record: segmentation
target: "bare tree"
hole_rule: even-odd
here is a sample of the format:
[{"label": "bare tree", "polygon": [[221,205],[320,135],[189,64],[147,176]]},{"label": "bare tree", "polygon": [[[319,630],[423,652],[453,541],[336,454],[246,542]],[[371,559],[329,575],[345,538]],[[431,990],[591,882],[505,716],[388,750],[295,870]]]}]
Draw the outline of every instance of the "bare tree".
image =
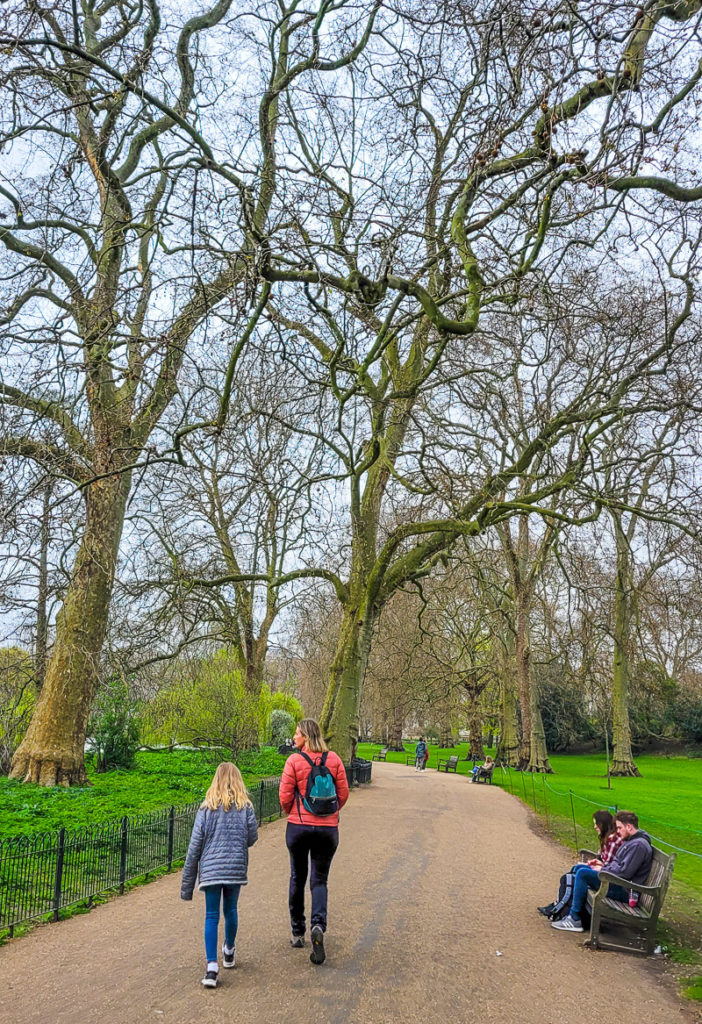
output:
[{"label": "bare tree", "polygon": [[[135,472],[154,454],[158,422],[174,397],[188,347],[214,328],[229,329],[234,337],[215,430],[225,419],[236,361],[263,308],[269,291],[255,268],[262,252],[270,253],[269,218],[277,186],[279,98],[314,67],[318,76],[352,62],[368,41],[377,5],[360,15],[345,2],[301,9],[299,1],[265,4],[251,12],[219,0],[204,9],[163,19],[158,0],[137,5],[58,2],[47,7],[16,2],[3,5],[1,27],[3,120],[0,135],[6,178],[0,187],[5,309],[1,324],[6,366],[0,389],[4,413],[2,451],[13,460],[30,459],[79,488],[85,502],[85,524],[61,610],[42,693],[25,739],[14,757],[12,775],[46,785],[82,783],[85,726],[95,689],[126,506]],[[242,77],[218,66],[224,52],[237,59],[242,47],[251,57],[251,74]]]}]

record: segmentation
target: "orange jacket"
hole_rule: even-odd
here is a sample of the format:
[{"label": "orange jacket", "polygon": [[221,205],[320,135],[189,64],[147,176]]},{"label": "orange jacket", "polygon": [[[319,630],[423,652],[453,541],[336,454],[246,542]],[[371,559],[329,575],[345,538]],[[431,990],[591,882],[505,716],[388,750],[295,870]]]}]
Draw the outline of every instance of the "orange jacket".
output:
[{"label": "orange jacket", "polygon": [[[338,825],[339,816],[338,812],[324,817],[311,814],[304,806],[303,797],[306,792],[307,782],[311,767],[304,758],[294,752],[288,757],[283,772],[279,789],[280,805],[291,823],[298,824],[334,827]],[[327,756],[326,765],[334,778],[338,800],[339,808],[343,807],[348,798],[349,792],[345,769],[342,761],[336,753],[329,751]],[[310,751],[306,745],[303,750],[314,763],[319,764],[323,755]]]}]

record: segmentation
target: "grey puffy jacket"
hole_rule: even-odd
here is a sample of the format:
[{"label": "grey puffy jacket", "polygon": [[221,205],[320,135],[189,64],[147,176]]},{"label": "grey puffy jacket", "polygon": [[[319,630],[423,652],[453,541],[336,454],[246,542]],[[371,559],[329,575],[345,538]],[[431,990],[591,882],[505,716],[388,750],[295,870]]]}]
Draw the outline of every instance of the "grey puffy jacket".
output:
[{"label": "grey puffy jacket", "polygon": [[181,899],[191,901],[199,866],[199,890],[211,885],[247,884],[248,848],[256,842],[258,837],[258,827],[253,807],[248,802],[240,811],[233,805],[228,812],[221,806],[215,811],[200,807],[197,813],[182,875],[181,886]]}]

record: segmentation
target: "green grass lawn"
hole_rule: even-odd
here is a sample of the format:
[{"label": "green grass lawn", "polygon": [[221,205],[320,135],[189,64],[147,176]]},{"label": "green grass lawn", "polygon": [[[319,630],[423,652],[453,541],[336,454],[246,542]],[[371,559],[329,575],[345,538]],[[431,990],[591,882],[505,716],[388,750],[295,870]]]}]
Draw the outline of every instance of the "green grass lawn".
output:
[{"label": "green grass lawn", "polygon": [[[228,759],[224,751],[219,758],[216,752],[175,750],[171,752],[141,752],[137,754],[135,769],[95,774],[93,758],[88,757],[87,772],[91,785],[80,788],[46,788],[0,777],[0,839],[19,834],[31,835],[64,827],[73,828],[151,812],[165,807],[186,805],[202,799],[212,779],[217,762]],[[273,748],[266,748],[261,752],[242,755],[238,762],[246,783],[251,788],[262,778],[280,775],[286,759]]]}]

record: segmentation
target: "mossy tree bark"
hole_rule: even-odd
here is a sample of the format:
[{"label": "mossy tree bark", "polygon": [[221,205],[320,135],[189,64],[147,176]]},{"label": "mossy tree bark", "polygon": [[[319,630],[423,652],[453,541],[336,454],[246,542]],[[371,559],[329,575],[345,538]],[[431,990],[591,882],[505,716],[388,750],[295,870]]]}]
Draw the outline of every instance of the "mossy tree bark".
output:
[{"label": "mossy tree bark", "polygon": [[88,718],[99,680],[99,658],[106,630],[118,549],[123,527],[125,506],[130,487],[129,473],[99,480],[87,487],[85,528],[65,598],[57,618],[55,643],[42,689],[28,730],[13,759],[11,776],[47,786],[84,784],[86,780],[84,762],[84,748]]},{"label": "mossy tree bark", "polygon": [[517,691],[513,682],[514,661],[511,659],[500,671],[500,732],[496,752],[496,760],[516,768],[519,764],[519,738],[518,705]]},{"label": "mossy tree bark", "polygon": [[536,551],[531,551],[528,517],[523,516],[518,519],[516,540],[508,523],[500,532],[510,574],[514,607],[514,652],[521,722],[521,737],[518,766],[523,770],[548,773],[552,772],[548,757],[537,688],[532,677],[530,638],[530,620],[534,589],[555,536],[555,527],[549,525]]},{"label": "mossy tree bark", "polygon": [[483,718],[481,713],[479,707],[475,706],[469,714],[468,720],[469,738],[470,746],[468,757],[473,760],[483,760],[485,755],[485,751],[483,739]]}]

